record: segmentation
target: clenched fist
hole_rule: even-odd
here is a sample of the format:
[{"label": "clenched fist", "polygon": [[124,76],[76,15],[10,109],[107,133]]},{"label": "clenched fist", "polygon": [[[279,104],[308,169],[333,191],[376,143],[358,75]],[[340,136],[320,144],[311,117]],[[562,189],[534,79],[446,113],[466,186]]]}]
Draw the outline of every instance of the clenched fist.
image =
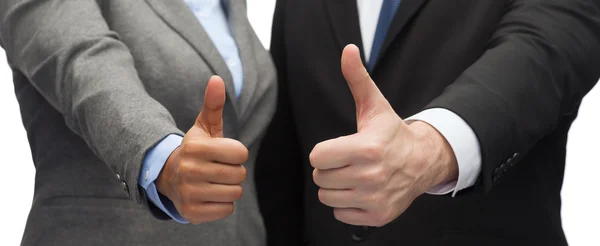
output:
[{"label": "clenched fist", "polygon": [[409,125],[400,118],[377,87],[362,64],[358,48],[351,44],[344,49],[342,57],[342,72],[349,86],[355,100],[357,121],[357,133],[325,141],[316,145],[310,155],[310,163],[314,167],[313,180],[320,188],[318,195],[322,203],[334,208],[334,215],[338,220],[352,225],[375,226],[383,226],[398,217],[412,202],[417,197],[436,185],[455,180],[458,174],[458,169],[453,151],[442,135],[426,123],[417,121]]},{"label": "clenched fist", "polygon": [[223,138],[223,129],[222,112],[225,101],[225,84],[219,76],[213,76],[208,83],[205,94],[203,107],[191,129],[185,134],[181,146],[172,153],[157,179],[157,189],[171,200],[182,217],[192,224],[197,224],[225,218],[234,211],[234,202],[241,197],[242,193],[241,183],[246,179],[246,171],[242,164],[248,159],[248,150],[242,143],[233,139]]}]

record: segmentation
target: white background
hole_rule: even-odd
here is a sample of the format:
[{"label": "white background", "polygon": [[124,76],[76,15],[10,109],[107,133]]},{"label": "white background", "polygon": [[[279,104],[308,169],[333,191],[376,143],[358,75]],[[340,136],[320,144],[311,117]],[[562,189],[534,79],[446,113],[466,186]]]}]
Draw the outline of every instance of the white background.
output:
[{"label": "white background", "polygon": [[[600,90],[598,85],[585,99],[580,109],[580,115],[573,125],[569,137],[566,172],[562,194],[563,200],[563,223],[569,244],[577,246],[600,245],[600,238],[597,234],[600,227],[600,202],[598,189],[600,172],[600,145],[597,141],[600,137]],[[32,202],[35,170],[31,160],[31,156],[25,132],[20,119],[19,108],[14,95],[11,73],[5,62],[3,50],[0,49],[0,111],[2,115],[0,123],[0,210],[4,214],[0,218],[0,245],[18,245],[22,235],[30,206]],[[275,0],[248,0],[248,14],[251,22],[266,48],[270,41],[271,18]]]}]

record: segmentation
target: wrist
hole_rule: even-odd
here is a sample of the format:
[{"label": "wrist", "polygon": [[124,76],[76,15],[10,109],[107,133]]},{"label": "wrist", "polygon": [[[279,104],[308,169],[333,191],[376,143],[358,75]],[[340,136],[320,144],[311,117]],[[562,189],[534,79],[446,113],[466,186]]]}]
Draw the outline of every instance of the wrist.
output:
[{"label": "wrist", "polygon": [[165,164],[159,174],[155,182],[156,187],[159,193],[167,197],[172,200],[171,195],[171,191],[172,189],[170,183],[176,172],[177,163],[180,149],[178,146],[171,154],[168,158]]},{"label": "wrist", "polygon": [[442,184],[445,184],[454,181],[458,179],[458,165],[456,157],[451,146],[442,134],[436,129],[434,127],[423,121],[413,121],[408,124],[416,132],[420,139],[420,143],[422,144],[421,153],[425,164],[430,167],[427,175],[430,181],[426,188],[427,190]]}]

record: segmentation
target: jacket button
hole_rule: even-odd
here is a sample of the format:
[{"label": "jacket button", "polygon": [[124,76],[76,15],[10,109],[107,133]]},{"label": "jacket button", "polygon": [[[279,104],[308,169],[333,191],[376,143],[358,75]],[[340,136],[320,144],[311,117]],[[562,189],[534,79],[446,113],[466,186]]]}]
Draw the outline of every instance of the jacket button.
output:
[{"label": "jacket button", "polygon": [[122,182],[121,185],[123,189],[123,190],[128,191],[127,184],[124,182]]},{"label": "jacket button", "polygon": [[359,242],[363,241],[364,238],[358,235],[354,234],[352,236],[352,240],[355,242]]},{"label": "jacket button", "polygon": [[366,236],[369,230],[369,227],[367,226],[359,226],[361,227],[355,226],[357,227],[353,227],[353,229],[352,240],[355,242],[360,242],[365,240],[365,236]]},{"label": "jacket button", "polygon": [[121,180],[121,176],[118,174],[116,174],[116,176],[117,180]]}]

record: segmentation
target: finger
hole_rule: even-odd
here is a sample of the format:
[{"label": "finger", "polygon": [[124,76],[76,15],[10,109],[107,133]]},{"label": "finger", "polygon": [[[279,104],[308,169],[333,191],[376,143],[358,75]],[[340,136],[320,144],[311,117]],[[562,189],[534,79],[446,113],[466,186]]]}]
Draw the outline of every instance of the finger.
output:
[{"label": "finger", "polygon": [[341,65],[342,72],[348,84],[356,103],[358,104],[367,103],[374,97],[376,97],[381,94],[379,90],[371,78],[368,72],[362,62],[359,49],[356,45],[350,44],[345,47],[342,54]]},{"label": "finger", "polygon": [[368,72],[362,62],[359,48],[355,45],[351,44],[346,46],[342,53],[341,66],[342,72],[347,82],[356,103],[357,117],[358,123],[364,117],[369,117],[369,114],[376,113],[379,105],[389,105],[371,78]]},{"label": "finger", "polygon": [[211,138],[213,139],[203,138],[205,139],[192,140],[182,143],[180,152],[185,156],[196,157],[201,160],[211,161],[221,163],[235,165],[240,165],[247,161],[248,157],[248,150],[242,143],[236,140],[228,138]]},{"label": "finger", "polygon": [[359,172],[358,168],[362,166],[354,165],[333,169],[313,169],[313,179],[316,185],[321,188],[328,189],[350,189],[354,188],[359,185],[356,181],[355,174]]},{"label": "finger", "polygon": [[245,167],[241,165],[231,165],[216,163],[209,163],[210,173],[207,174],[205,180],[212,183],[216,184],[233,185],[238,185],[242,183],[246,179],[247,175],[247,171]]},{"label": "finger", "polygon": [[350,225],[361,226],[374,226],[370,222],[370,218],[368,212],[364,210],[356,208],[334,208],[334,217],[338,220],[342,222]]},{"label": "finger", "polygon": [[239,185],[247,178],[247,172],[244,166],[240,165],[233,165],[217,163],[213,162],[195,163],[183,162],[185,166],[179,168],[179,177],[186,183],[192,184],[209,183],[228,185]]},{"label": "finger", "polygon": [[318,197],[321,202],[325,205],[335,208],[358,208],[360,207],[358,203],[355,198],[358,197],[353,190],[345,190],[323,189],[319,189],[318,193]]},{"label": "finger", "polygon": [[202,109],[196,120],[196,124],[201,127],[212,137],[223,137],[223,125],[222,114],[226,98],[224,81],[218,76],[212,76],[208,82],[205,93]]},{"label": "finger", "polygon": [[241,198],[242,194],[242,187],[239,185],[231,185],[208,183],[210,184],[204,184],[200,186],[190,188],[190,195],[189,199],[193,202],[233,202]]},{"label": "finger", "polygon": [[314,168],[326,170],[327,169],[332,169],[339,168],[351,165],[356,153],[359,149],[359,140],[356,135],[344,136],[324,141],[319,143],[314,147],[309,156],[309,161]]},{"label": "finger", "polygon": [[183,217],[192,224],[196,224],[214,221],[225,218],[233,213],[234,209],[234,205],[232,202],[222,203],[210,202],[206,202],[185,207],[182,209],[183,211],[178,210]]},{"label": "finger", "polygon": [[247,175],[247,171],[245,167],[241,165],[231,165],[216,163],[211,163],[211,165],[214,165],[213,172],[206,177],[206,181],[216,184],[233,185],[238,185],[242,183],[246,179]]}]

